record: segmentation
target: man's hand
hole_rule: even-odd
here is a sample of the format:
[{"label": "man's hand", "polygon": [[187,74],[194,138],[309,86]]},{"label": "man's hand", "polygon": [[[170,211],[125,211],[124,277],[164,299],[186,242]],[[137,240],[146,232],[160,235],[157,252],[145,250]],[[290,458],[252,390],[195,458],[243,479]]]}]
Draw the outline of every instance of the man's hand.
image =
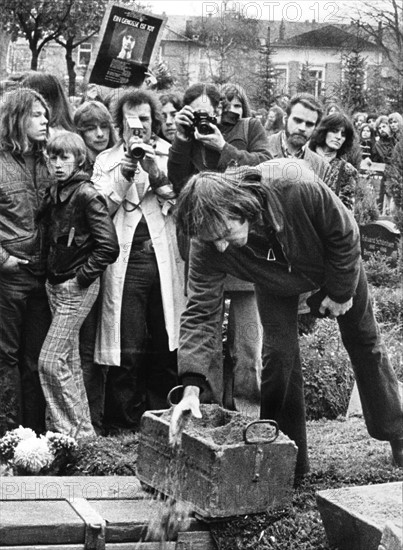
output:
[{"label": "man's hand", "polygon": [[124,156],[121,161],[120,169],[123,176],[123,177],[129,181],[132,179],[137,169],[138,165],[138,161],[134,160],[133,159],[127,151],[126,151]]},{"label": "man's hand", "polygon": [[209,123],[210,127],[214,132],[210,134],[200,134],[196,127],[194,137],[208,148],[220,151],[224,148],[226,142],[221,132],[218,127],[213,124]]},{"label": "man's hand", "polygon": [[27,260],[18,258],[14,256],[10,255],[5,262],[0,265],[0,271],[1,271],[5,273],[10,273],[18,271],[21,264],[27,264],[30,262]]},{"label": "man's hand", "polygon": [[353,303],[353,299],[351,297],[347,302],[341,303],[335,302],[328,297],[330,296],[326,296],[322,301],[320,306],[319,311],[322,315],[325,315],[327,309],[329,311],[330,317],[334,318],[345,314],[352,307]]},{"label": "man's hand", "polygon": [[180,447],[182,433],[187,420],[191,414],[196,418],[201,418],[199,395],[200,393],[200,388],[196,386],[187,386],[184,390],[183,396],[181,400],[174,408],[171,418],[169,434],[169,441],[171,446],[176,447]]},{"label": "man's hand", "polygon": [[156,153],[154,149],[151,145],[146,143],[142,143],[142,148],[144,149],[145,153],[144,157],[139,161],[144,171],[149,174],[149,178],[153,180],[157,180],[160,176],[160,171],[157,162],[157,158]]},{"label": "man's hand", "polygon": [[191,107],[186,105],[176,114],[175,119],[175,123],[177,131],[177,136],[182,139],[187,140],[189,137],[189,133],[191,126],[192,128],[194,118],[193,111]]}]

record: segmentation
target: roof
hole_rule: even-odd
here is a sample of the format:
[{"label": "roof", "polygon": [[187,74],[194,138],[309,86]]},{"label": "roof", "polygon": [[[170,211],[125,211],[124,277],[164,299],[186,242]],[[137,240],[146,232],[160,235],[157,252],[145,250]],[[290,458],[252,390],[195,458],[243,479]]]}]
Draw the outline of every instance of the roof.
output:
[{"label": "roof", "polygon": [[[331,25],[314,21],[287,21],[259,20],[258,27],[261,38],[267,38],[268,29],[270,29],[270,42],[279,46],[293,46],[319,48],[332,48],[336,49],[349,47],[353,48],[357,46],[356,28],[351,25],[343,24],[337,24]],[[188,41],[186,29],[201,22],[202,18],[199,16],[193,16],[177,15],[168,17],[167,23],[163,38],[166,40],[177,40]],[[359,39],[358,44],[360,50],[370,50],[377,49],[377,45],[369,40]]]},{"label": "roof", "polygon": [[362,38],[357,37],[355,28],[347,25],[342,27],[334,25],[327,25],[325,26],[319,26],[315,29],[277,41],[277,45],[306,47],[313,48],[328,48],[337,49],[341,48],[345,49],[347,48],[363,50],[370,50],[377,49],[376,44]]}]

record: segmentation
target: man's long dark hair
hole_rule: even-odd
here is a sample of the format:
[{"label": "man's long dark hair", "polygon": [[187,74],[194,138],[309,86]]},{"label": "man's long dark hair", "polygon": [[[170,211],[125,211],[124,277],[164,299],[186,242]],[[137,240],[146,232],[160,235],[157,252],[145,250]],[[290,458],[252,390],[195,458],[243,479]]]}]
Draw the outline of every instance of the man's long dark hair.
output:
[{"label": "man's long dark hair", "polygon": [[257,168],[247,167],[232,168],[223,173],[208,171],[199,173],[191,178],[181,192],[177,201],[175,214],[179,233],[194,237],[206,234],[217,237],[227,230],[226,219],[237,219],[246,220],[253,223],[259,220],[263,209],[264,191],[261,185],[261,173]]}]

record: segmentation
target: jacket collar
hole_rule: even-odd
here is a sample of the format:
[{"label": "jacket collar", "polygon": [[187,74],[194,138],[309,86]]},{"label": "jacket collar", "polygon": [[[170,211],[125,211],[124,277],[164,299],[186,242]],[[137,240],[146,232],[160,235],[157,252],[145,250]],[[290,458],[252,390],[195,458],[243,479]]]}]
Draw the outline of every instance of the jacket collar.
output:
[{"label": "jacket collar", "polygon": [[54,202],[63,202],[67,201],[79,186],[85,181],[90,181],[87,173],[81,170],[77,170],[66,181],[61,184],[55,184],[51,186],[50,191],[51,196]]}]

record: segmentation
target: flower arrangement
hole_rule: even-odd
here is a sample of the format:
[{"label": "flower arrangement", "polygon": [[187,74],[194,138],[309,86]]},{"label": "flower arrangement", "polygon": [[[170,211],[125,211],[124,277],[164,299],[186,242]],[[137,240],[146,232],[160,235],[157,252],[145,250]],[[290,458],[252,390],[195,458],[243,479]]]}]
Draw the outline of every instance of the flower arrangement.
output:
[{"label": "flower arrangement", "polygon": [[37,436],[33,429],[21,427],[8,431],[0,440],[0,461],[4,462],[12,471],[18,475],[27,475],[48,474],[52,472],[62,463],[67,461],[71,453],[77,449],[77,443],[74,438],[58,433],[48,431],[45,435]]}]

